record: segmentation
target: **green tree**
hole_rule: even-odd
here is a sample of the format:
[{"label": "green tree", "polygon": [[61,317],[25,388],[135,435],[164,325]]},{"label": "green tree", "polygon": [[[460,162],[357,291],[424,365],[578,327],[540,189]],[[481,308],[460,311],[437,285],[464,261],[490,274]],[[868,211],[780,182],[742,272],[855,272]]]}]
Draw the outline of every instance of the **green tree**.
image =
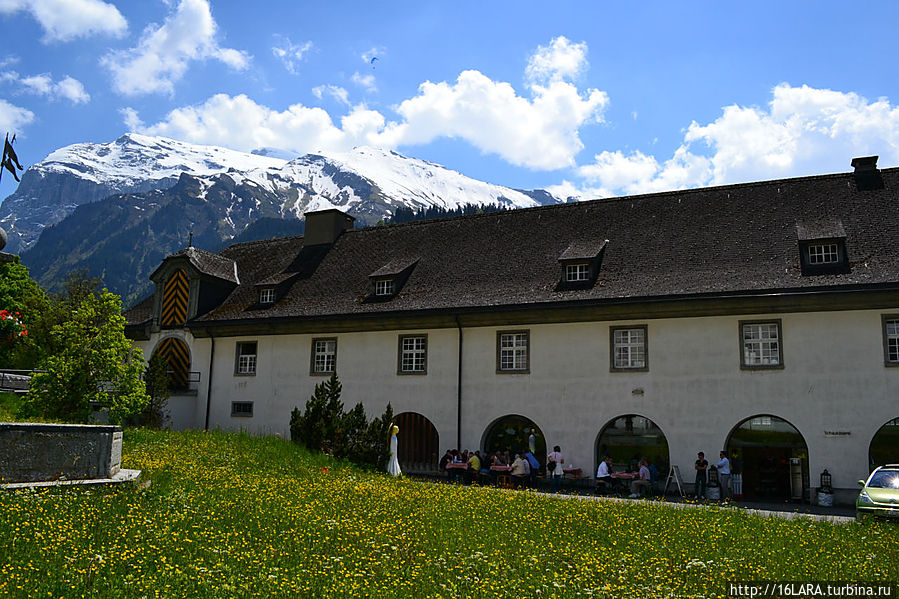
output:
[{"label": "green tree", "polygon": [[149,398],[147,405],[141,413],[139,420],[142,425],[153,428],[161,428],[168,414],[167,405],[169,397],[169,390],[168,363],[165,357],[156,352],[150,359],[143,376],[146,392]]},{"label": "green tree", "polygon": [[45,316],[50,310],[50,300],[38,284],[30,278],[28,269],[17,260],[0,264],[0,310],[5,310],[16,317],[24,326],[28,334],[7,336],[0,340],[0,367],[19,369],[30,369],[35,367],[43,354],[43,347],[49,335],[49,330],[46,326]]},{"label": "green tree", "polygon": [[54,326],[51,332],[56,342],[56,350],[43,361],[42,366],[47,372],[36,374],[33,378],[28,400],[36,410],[47,416],[69,421],[88,422],[94,408],[108,408],[110,422],[117,423],[142,411],[149,401],[141,376],[144,362],[142,354],[124,335],[125,320],[121,313],[121,299],[116,295],[104,290],[99,295],[87,294],[68,316],[66,321]]}]

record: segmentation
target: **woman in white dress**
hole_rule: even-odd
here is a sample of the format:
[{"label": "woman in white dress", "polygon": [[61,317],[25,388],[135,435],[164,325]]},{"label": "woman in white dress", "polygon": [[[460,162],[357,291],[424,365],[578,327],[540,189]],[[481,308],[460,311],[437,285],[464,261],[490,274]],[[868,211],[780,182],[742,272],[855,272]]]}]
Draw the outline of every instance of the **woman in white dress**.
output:
[{"label": "woman in white dress", "polygon": [[398,476],[402,473],[398,462],[397,451],[398,442],[397,441],[397,434],[399,430],[398,426],[393,425],[391,431],[389,459],[387,467],[387,472],[393,476]]}]

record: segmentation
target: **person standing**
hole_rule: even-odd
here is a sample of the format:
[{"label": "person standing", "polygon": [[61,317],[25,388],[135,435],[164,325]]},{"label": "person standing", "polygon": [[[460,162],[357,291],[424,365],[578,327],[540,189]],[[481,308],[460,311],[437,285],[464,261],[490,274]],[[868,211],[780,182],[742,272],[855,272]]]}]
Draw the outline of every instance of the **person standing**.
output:
[{"label": "person standing", "polygon": [[704,457],[704,452],[698,452],[698,458],[695,463],[696,476],[695,477],[694,492],[697,500],[704,499],[706,498],[706,489],[708,477],[708,462]]},{"label": "person standing", "polygon": [[560,446],[556,445],[551,453],[547,457],[547,474],[551,479],[551,491],[556,492],[560,492],[562,487],[563,467],[565,460],[560,450]]},{"label": "person standing", "polygon": [[721,498],[722,500],[730,498],[730,477],[731,473],[729,460],[725,451],[720,451],[720,459],[716,466],[718,473],[719,484],[721,489]]},{"label": "person standing", "polygon": [[529,465],[529,482],[532,488],[536,486],[536,479],[540,465],[539,466],[539,462],[531,450],[525,453],[525,458]]},{"label": "person standing", "polygon": [[391,431],[390,448],[389,459],[387,467],[387,472],[394,477],[401,475],[401,471],[397,455],[398,444],[397,435],[399,431],[399,427],[393,424]]}]

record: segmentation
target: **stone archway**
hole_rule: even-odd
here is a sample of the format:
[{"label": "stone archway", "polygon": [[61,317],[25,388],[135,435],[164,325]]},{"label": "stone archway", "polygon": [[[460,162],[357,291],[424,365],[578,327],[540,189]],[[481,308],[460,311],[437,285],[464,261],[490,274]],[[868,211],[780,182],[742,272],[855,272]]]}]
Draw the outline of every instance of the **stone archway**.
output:
[{"label": "stone archway", "polygon": [[511,414],[500,417],[487,427],[483,437],[483,448],[486,453],[491,454],[496,451],[508,451],[513,454],[523,451],[531,450],[541,466],[541,471],[545,467],[547,450],[545,437],[540,428],[531,420],[524,416]]},{"label": "stone archway", "polygon": [[179,338],[175,337],[166,337],[159,342],[154,350],[154,355],[158,354],[165,358],[167,363],[167,369],[171,390],[175,391],[184,390],[188,388],[191,361],[189,348],[185,342]]},{"label": "stone archway", "polygon": [[637,469],[639,460],[644,457],[655,466],[660,476],[664,476],[668,473],[670,461],[669,450],[666,436],[659,426],[649,418],[635,414],[628,414],[614,418],[603,427],[597,437],[595,448],[595,468],[606,454],[613,459],[613,469],[618,470],[626,469],[633,471]]},{"label": "stone archway", "polygon": [[888,464],[899,464],[899,417],[884,423],[873,436],[869,446],[869,467],[872,472],[876,467]]},{"label": "stone archway", "polygon": [[[776,416],[764,414],[744,419],[732,429],[725,444],[734,474],[740,474],[742,478],[742,494],[747,500],[804,500],[805,490],[809,488],[808,459],[808,448],[803,436],[790,422]],[[713,454],[708,460],[713,464],[718,460]]]},{"label": "stone archway", "polygon": [[397,437],[397,457],[403,471],[412,472],[423,472],[434,471],[438,470],[439,450],[439,437],[437,429],[430,420],[421,414],[413,412],[403,412],[395,416],[394,423],[401,429]]}]

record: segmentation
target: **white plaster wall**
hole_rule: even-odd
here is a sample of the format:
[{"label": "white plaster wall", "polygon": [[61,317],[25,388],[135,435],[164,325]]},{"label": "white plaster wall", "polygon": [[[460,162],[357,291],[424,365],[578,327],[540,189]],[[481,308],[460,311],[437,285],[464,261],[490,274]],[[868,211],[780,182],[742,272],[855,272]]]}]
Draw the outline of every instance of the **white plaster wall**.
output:
[{"label": "white plaster wall", "polygon": [[[692,482],[692,464],[698,450],[715,459],[732,429],[746,418],[767,413],[787,420],[801,432],[808,446],[810,482],[815,487],[822,469],[831,471],[835,487],[855,489],[855,481],[867,473],[867,453],[872,436],[886,421],[899,416],[899,369],[883,366],[881,314],[896,310],[713,317],[474,328],[464,329],[461,449],[480,447],[488,425],[501,416],[518,413],[533,420],[543,432],[549,445],[560,444],[570,464],[594,473],[596,438],[605,424],[619,416],[635,413],[652,419],[667,436],[672,464],[679,465],[686,481]],[[289,436],[289,416],[293,407],[303,407],[322,377],[309,375],[312,338],[336,337],[338,341],[337,369],[347,410],[362,401],[369,416],[377,416],[390,401],[395,413],[414,410],[432,420],[439,433],[441,450],[456,446],[458,332],[455,328],[417,331],[257,336],[216,338],[210,428],[242,429]],[[781,319],[783,370],[741,371],[739,320]],[[648,372],[610,372],[609,327],[631,324],[648,325]],[[496,330],[530,329],[530,374],[496,374]],[[210,339],[191,339],[185,334],[192,351],[192,370],[202,372],[199,395],[179,408],[176,427],[204,426]],[[428,375],[397,375],[398,334],[428,334]],[[245,340],[259,343],[256,376],[234,376],[236,342]],[[254,401],[253,418],[231,417],[231,401]],[[144,352],[148,356],[162,335],[154,335]],[[825,436],[825,431],[849,432],[843,436]]]},{"label": "white plaster wall", "polygon": [[210,341],[204,338],[198,339],[193,337],[188,330],[164,330],[150,335],[150,339],[146,341],[138,341],[134,344],[142,350],[145,361],[149,360],[159,342],[168,337],[177,337],[186,343],[190,351],[191,364],[190,371],[200,373],[200,381],[196,384],[197,394],[186,394],[176,393],[170,396],[168,402],[168,426],[175,430],[203,428],[205,419],[207,396]]}]

